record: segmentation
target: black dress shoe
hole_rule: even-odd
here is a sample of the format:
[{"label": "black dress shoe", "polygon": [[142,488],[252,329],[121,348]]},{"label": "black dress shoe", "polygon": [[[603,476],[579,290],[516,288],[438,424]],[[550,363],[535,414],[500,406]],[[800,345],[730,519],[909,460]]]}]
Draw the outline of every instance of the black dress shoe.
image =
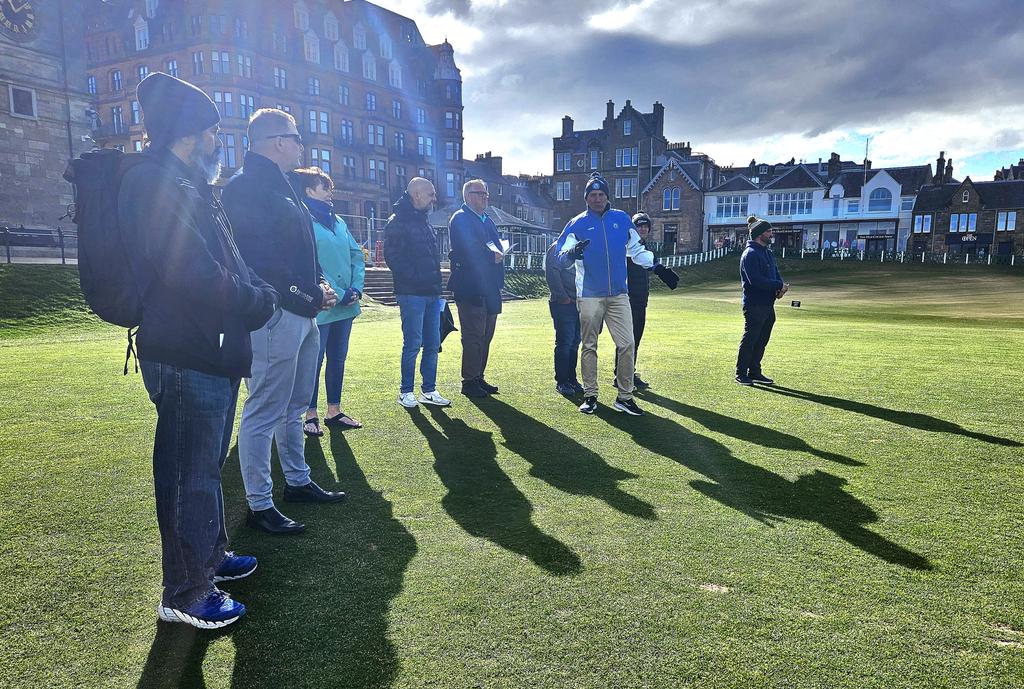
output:
[{"label": "black dress shoe", "polygon": [[476,380],[480,386],[483,390],[489,394],[495,394],[499,392],[499,387],[488,383],[482,376]]},{"label": "black dress shoe", "polygon": [[295,521],[285,516],[274,507],[259,511],[247,510],[246,525],[268,533],[281,535],[302,533],[306,528],[304,524]]},{"label": "black dress shoe", "polygon": [[485,388],[480,384],[479,379],[475,379],[464,382],[461,389],[462,394],[471,398],[486,398],[489,394]]},{"label": "black dress shoe", "polygon": [[309,483],[303,486],[295,487],[286,484],[284,491],[284,500],[290,502],[327,503],[343,502],[346,498],[346,493],[338,491],[334,492],[324,490],[314,482],[310,481]]}]

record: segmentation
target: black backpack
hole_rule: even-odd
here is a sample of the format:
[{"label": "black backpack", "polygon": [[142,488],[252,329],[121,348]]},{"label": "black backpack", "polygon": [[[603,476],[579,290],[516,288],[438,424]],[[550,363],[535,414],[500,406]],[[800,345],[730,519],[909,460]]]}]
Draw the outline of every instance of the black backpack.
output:
[{"label": "black backpack", "polygon": [[[118,219],[118,195],[124,174],[144,159],[140,153],[125,153],[117,149],[98,149],[86,153],[71,161],[63,176],[74,188],[74,206],[73,221],[77,227],[78,245],[78,262],[81,290],[91,310],[104,321],[129,329],[129,356],[133,350],[131,329],[141,324],[142,304],[137,284],[128,261],[128,256]],[[128,368],[126,356],[125,375]]]}]

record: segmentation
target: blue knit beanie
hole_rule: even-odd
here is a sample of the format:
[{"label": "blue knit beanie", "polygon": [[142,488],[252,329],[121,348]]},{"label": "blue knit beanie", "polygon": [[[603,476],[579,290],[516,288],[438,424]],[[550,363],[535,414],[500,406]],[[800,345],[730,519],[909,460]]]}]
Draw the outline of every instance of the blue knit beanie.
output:
[{"label": "blue knit beanie", "polygon": [[585,188],[585,198],[590,193],[594,191],[603,191],[606,195],[610,197],[610,191],[607,181],[597,172],[591,173],[591,175]]}]

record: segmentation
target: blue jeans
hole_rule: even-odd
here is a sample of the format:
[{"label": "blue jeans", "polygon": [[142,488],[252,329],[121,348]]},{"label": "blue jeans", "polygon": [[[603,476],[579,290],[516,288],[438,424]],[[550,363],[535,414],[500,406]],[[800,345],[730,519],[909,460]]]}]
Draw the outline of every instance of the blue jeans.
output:
[{"label": "blue jeans", "polygon": [[179,609],[187,608],[206,594],[213,587],[213,573],[223,560],[227,543],[221,486],[221,471],[229,448],[240,381],[143,360],[140,365],[145,386],[158,414],[153,453],[153,466],[157,519],[162,542],[163,605]]},{"label": "blue jeans", "polygon": [[403,337],[403,346],[401,360],[401,393],[413,392],[416,358],[422,348],[422,355],[420,363],[421,383],[421,391],[425,393],[435,392],[436,388],[436,374],[438,354],[440,343],[440,313],[444,306],[444,300],[437,296],[400,295],[396,297],[400,309]]},{"label": "blue jeans", "polygon": [[576,365],[581,338],[581,329],[578,309],[575,302],[568,304],[560,304],[556,302],[549,302],[549,307],[555,330],[554,365],[556,383],[577,383]]},{"label": "blue jeans", "polygon": [[343,384],[345,364],[349,346],[353,317],[318,326],[320,346],[319,350],[315,382],[309,408],[313,410],[317,409],[320,376],[326,354],[327,367],[325,374],[326,397],[328,405],[340,405]]}]

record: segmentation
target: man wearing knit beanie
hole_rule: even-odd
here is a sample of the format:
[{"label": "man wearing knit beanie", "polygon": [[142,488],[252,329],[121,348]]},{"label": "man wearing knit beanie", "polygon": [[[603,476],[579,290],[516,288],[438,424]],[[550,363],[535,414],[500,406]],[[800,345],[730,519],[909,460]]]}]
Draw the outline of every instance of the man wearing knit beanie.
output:
[{"label": "man wearing knit beanie", "polygon": [[269,320],[277,307],[278,293],[247,268],[234,242],[228,220],[209,184],[219,175],[219,114],[214,104],[200,89],[168,75],[156,72],[140,82],[137,92],[150,145],[123,175],[118,194],[118,222],[131,270],[139,285],[143,312],[136,339],[143,381],[158,414],[153,453],[153,470],[157,518],[162,544],[163,594],[157,610],[160,619],[212,630],[235,622],[246,610],[214,583],[246,577],[256,569],[256,558],[228,553],[221,487],[221,472],[230,443],[240,378],[249,376],[252,357],[250,334]]},{"label": "man wearing knit beanie", "polygon": [[781,298],[789,289],[789,283],[783,282],[774,257],[768,248],[773,236],[773,227],[769,221],[750,215],[748,219],[748,233],[750,238],[740,260],[740,269],[743,297],[744,330],[739,348],[735,379],[738,384],[749,386],[755,383],[770,385],[775,382],[762,373],[761,362],[775,322],[774,301]]}]

